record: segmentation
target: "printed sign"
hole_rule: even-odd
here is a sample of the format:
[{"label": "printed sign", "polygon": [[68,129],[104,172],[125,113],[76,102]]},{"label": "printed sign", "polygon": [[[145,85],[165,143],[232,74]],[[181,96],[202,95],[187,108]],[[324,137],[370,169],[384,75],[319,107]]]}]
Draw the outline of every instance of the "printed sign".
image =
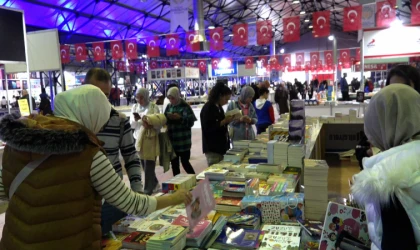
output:
[{"label": "printed sign", "polygon": [[31,112],[30,111],[29,105],[27,99],[19,99],[18,102],[20,112],[21,116],[29,116]]}]

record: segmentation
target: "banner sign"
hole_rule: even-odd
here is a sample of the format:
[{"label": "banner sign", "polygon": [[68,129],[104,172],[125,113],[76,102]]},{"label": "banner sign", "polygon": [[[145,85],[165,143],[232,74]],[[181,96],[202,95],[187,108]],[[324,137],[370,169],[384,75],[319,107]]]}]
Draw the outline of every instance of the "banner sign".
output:
[{"label": "banner sign", "polygon": [[186,31],[190,30],[189,29],[188,14],[188,9],[190,4],[190,0],[171,0],[170,3],[171,23],[171,32],[176,32],[177,28],[180,26]]},{"label": "banner sign", "polygon": [[[380,30],[364,31],[363,35],[364,41],[364,45],[363,52],[365,58],[374,58],[404,56],[414,56],[420,54],[420,26],[403,26],[403,27],[384,29]],[[392,47],[392,50],[388,49]]]},{"label": "banner sign", "polygon": [[[370,71],[386,71],[387,69],[387,64],[365,64],[364,66],[364,70],[365,72]],[[358,65],[355,65],[355,71],[360,72],[360,64],[356,64]]]},{"label": "banner sign", "polygon": [[231,62],[231,63],[230,67],[221,67],[219,63],[219,67],[216,69],[212,69],[212,76],[236,76],[237,74],[237,62]]}]

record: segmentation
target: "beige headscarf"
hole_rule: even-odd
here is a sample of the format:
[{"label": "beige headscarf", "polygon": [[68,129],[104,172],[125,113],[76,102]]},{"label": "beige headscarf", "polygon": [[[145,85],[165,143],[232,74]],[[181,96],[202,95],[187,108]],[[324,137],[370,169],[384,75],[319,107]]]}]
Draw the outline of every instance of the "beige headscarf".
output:
[{"label": "beige headscarf", "polygon": [[383,151],[404,144],[420,134],[420,95],[412,88],[403,84],[392,84],[383,89],[373,97],[369,105],[364,119],[365,123],[364,128],[366,135],[371,144]]},{"label": "beige headscarf", "polygon": [[175,99],[177,104],[175,105],[178,105],[180,103],[181,99],[181,95],[179,89],[176,87],[172,87],[168,90],[167,94],[168,98],[170,96],[174,98]]},{"label": "beige headscarf", "polygon": [[55,108],[54,113],[55,116],[65,118],[83,125],[94,133],[97,134],[110,118],[111,106],[103,92],[98,88],[92,85],[83,85],[83,86],[59,93],[56,97],[54,103]]}]

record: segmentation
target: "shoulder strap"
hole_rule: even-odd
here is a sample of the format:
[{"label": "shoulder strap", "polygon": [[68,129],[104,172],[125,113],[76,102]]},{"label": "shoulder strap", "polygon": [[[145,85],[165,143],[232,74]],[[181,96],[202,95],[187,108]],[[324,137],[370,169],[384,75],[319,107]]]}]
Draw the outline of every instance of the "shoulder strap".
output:
[{"label": "shoulder strap", "polygon": [[47,159],[51,156],[49,155],[47,155],[37,160],[30,162],[20,171],[11,184],[9,191],[9,199],[10,201],[15,192],[20,185],[27,177],[33,171]]}]

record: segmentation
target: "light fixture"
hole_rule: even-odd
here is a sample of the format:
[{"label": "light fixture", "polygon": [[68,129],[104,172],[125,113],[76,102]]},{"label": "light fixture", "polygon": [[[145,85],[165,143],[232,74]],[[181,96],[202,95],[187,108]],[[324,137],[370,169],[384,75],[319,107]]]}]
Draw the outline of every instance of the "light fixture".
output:
[{"label": "light fixture", "polygon": [[300,15],[304,15],[306,13],[303,9],[301,12],[300,10]]},{"label": "light fixture", "polygon": [[310,20],[309,19],[305,19],[304,22],[309,22]]},{"label": "light fixture", "polygon": [[294,4],[299,4],[301,2],[299,0],[295,0],[291,3]]},{"label": "light fixture", "polygon": [[285,49],[282,48],[280,51],[281,54],[284,54],[285,50]]},{"label": "light fixture", "polygon": [[230,37],[234,36],[232,35],[234,34],[229,34]]},{"label": "light fixture", "polygon": [[313,25],[309,25],[309,29],[312,29],[313,27]]},{"label": "light fixture", "polygon": [[264,47],[264,50],[267,50],[267,47]]},{"label": "light fixture", "polygon": [[334,40],[334,36],[333,35],[329,35],[331,36],[328,36],[328,40],[333,41]]},{"label": "light fixture", "polygon": [[215,29],[215,26],[208,26],[208,29]]}]

